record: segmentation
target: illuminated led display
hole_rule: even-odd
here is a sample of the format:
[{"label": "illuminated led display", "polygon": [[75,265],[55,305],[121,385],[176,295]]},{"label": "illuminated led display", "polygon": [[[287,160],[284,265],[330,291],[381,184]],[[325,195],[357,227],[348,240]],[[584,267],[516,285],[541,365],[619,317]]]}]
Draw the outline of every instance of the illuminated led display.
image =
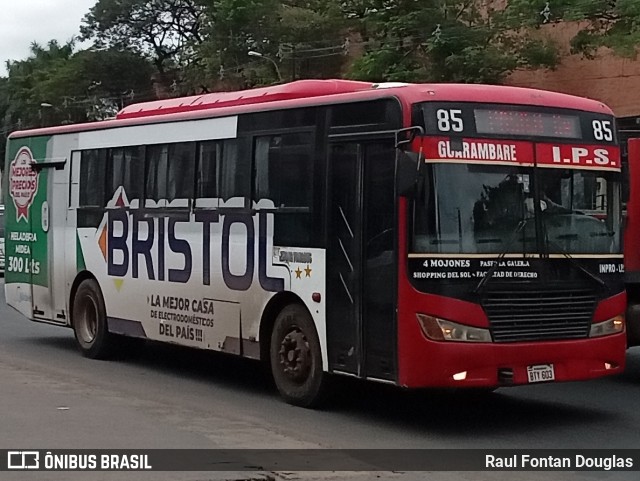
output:
[{"label": "illuminated led display", "polygon": [[578,116],[552,113],[512,110],[480,109],[474,109],[474,114],[477,134],[489,134],[546,137],[574,139],[581,138],[580,120]]}]

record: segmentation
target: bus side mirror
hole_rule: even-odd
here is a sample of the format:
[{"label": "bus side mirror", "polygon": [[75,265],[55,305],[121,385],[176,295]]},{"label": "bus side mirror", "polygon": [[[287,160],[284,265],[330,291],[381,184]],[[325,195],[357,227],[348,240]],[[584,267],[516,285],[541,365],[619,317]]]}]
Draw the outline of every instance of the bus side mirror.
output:
[{"label": "bus side mirror", "polygon": [[420,176],[421,164],[421,156],[414,152],[407,152],[397,149],[395,170],[396,184],[396,192],[398,196],[403,196],[412,198],[416,196],[418,180]]}]

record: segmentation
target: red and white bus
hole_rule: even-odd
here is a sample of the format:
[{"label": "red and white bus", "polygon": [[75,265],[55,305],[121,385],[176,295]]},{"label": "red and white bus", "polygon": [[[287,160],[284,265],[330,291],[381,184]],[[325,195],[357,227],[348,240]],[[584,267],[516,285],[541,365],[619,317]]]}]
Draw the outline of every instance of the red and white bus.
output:
[{"label": "red and white bus", "polygon": [[551,92],[499,86],[463,85],[377,84],[337,80],[309,80],[247,91],[220,93],[131,105],[109,121],[14,132],[8,142],[6,168],[6,301],[30,319],[73,328],[80,352],[91,358],[105,357],[128,336],[236,354],[269,362],[276,385],[287,402],[307,407],[319,402],[328,374],[343,374],[410,387],[463,387],[486,388],[542,382],[588,379],[623,371],[625,359],[625,298],[621,241],[620,154],[611,110],[599,102]]}]

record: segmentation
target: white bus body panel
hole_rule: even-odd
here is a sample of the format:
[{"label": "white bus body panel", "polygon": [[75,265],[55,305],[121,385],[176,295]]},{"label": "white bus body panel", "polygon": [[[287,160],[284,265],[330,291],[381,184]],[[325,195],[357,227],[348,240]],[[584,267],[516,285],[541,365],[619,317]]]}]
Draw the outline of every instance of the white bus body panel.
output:
[{"label": "white bus body panel", "polygon": [[[79,194],[79,153],[66,150],[66,156],[73,159],[64,170],[72,185],[55,187],[71,194],[65,201],[67,232],[74,236],[61,243],[55,240],[53,257],[65,263],[66,281],[57,280],[55,285],[65,285],[67,300],[75,277],[82,268],[96,277],[103,293],[111,331],[193,347],[238,353],[257,358],[261,317],[265,308],[276,292],[263,289],[260,282],[259,265],[261,256],[266,264],[266,276],[280,281],[282,290],[294,293],[304,302],[314,320],[320,339],[324,369],[328,370],[325,318],[325,249],[295,248],[273,245],[273,214],[251,216],[252,230],[240,221],[231,223],[228,234],[228,276],[250,276],[249,287],[245,289],[231,288],[225,280],[222,263],[224,213],[220,213],[217,221],[210,224],[208,285],[205,281],[204,254],[204,223],[196,221],[194,210],[189,211],[189,219],[174,222],[173,240],[187,243],[191,268],[188,277],[183,273],[179,281],[170,280],[170,271],[185,271],[187,260],[185,253],[172,250],[169,237],[170,222],[165,211],[153,217],[153,245],[148,254],[132,255],[134,215],[140,203],[139,199],[129,200],[123,189],[119,189],[112,200],[112,209],[119,201],[127,204],[126,227],[120,222],[114,222],[112,236],[120,239],[127,229],[126,239],[128,262],[126,274],[122,276],[109,275],[107,262],[123,263],[125,254],[120,248],[109,248],[108,212],[98,228],[76,228],[77,210]],[[76,146],[80,149],[86,149],[158,143],[232,138],[236,136],[237,117],[166,124],[158,124],[79,133]],[[230,208],[244,205],[244,199],[210,199],[211,207]],[[273,201],[263,200],[254,205],[255,211],[273,212]],[[266,249],[261,253],[259,237],[261,220],[266,222]],[[149,239],[148,221],[140,222],[137,240]],[[155,206],[178,207],[190,205],[178,199],[170,203],[161,199]],[[320,303],[311,300],[314,293],[320,293]],[[132,274],[136,263],[137,277]]]}]

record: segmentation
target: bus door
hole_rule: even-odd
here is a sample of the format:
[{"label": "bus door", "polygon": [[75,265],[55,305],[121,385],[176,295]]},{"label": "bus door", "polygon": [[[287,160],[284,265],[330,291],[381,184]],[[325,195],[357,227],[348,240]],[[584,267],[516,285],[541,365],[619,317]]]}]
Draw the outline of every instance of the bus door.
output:
[{"label": "bus door", "polygon": [[366,142],[343,142],[331,144],[329,158],[329,192],[327,274],[327,338],[329,361],[331,370],[349,373],[359,376],[390,380],[395,379],[396,336],[395,332],[396,270],[394,240],[396,236],[394,180],[395,150],[393,140]]},{"label": "bus door", "polygon": [[30,216],[31,232],[35,234],[37,240],[31,252],[30,275],[31,273],[33,313],[34,318],[63,324],[67,324],[68,318],[65,306],[65,291],[64,274],[65,219],[68,191],[67,175],[63,168],[66,163],[64,159],[46,159],[38,164],[39,180],[42,184],[39,189],[41,196],[38,203],[33,205],[34,214]]},{"label": "bus door", "polygon": [[[10,155],[15,156],[10,164],[10,185],[7,209],[8,227],[10,234],[7,245],[7,262],[6,271],[7,301],[29,317],[40,320],[65,323],[56,314],[53,301],[54,295],[53,289],[60,291],[64,289],[62,281],[58,287],[51,281],[54,270],[52,249],[53,245],[53,236],[51,228],[50,204],[59,202],[57,197],[66,195],[67,189],[64,185],[54,188],[54,179],[64,183],[63,167],[65,163],[64,159],[54,159],[51,155],[51,137],[35,137],[10,141]],[[57,235],[64,235],[63,228]],[[56,262],[63,262],[60,255]],[[64,307],[64,295],[61,300]]]}]

